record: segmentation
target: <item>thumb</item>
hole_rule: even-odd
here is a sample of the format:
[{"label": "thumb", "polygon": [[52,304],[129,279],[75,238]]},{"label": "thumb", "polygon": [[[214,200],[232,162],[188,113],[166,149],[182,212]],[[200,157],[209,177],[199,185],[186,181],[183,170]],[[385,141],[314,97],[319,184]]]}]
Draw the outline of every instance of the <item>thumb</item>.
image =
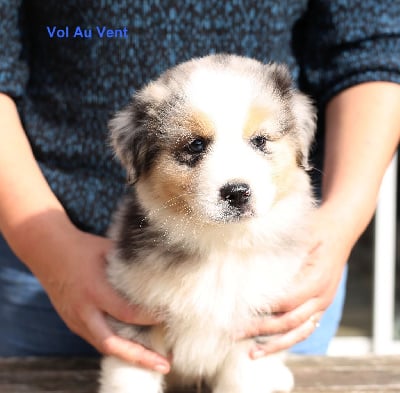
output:
[{"label": "thumb", "polygon": [[115,319],[129,324],[142,325],[154,325],[160,322],[156,317],[156,316],[146,312],[140,307],[138,305],[130,304],[127,299],[126,299],[115,290],[112,287],[109,283],[106,283],[103,296],[104,302],[102,302],[102,310]]},{"label": "thumb", "polygon": [[169,370],[170,366],[168,360],[159,354],[145,348],[141,345],[132,341],[120,337],[113,333],[101,313],[94,311],[87,317],[87,323],[88,333],[86,339],[90,342],[102,353],[109,355],[116,356],[128,362],[147,368],[152,369],[165,375]]}]

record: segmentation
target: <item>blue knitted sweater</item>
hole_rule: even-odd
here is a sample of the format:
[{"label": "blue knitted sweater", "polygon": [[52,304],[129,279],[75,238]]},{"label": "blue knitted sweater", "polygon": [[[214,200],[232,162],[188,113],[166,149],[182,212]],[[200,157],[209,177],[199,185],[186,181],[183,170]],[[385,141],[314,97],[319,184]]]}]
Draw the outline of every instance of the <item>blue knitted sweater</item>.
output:
[{"label": "blue knitted sweater", "polygon": [[228,1],[210,0],[120,0],[97,0],[42,1],[0,0],[0,91],[7,93],[16,101],[21,118],[37,160],[51,187],[75,224],[84,230],[100,234],[104,233],[109,223],[110,216],[124,190],[125,176],[106,143],[107,122],[114,111],[125,105],[134,91],[172,65],[190,58],[216,52],[236,53],[253,57],[265,62],[273,61],[284,62],[290,66],[297,84],[315,99],[321,114],[329,99],[343,89],[363,81],[384,80],[400,83],[400,0],[232,0]]}]

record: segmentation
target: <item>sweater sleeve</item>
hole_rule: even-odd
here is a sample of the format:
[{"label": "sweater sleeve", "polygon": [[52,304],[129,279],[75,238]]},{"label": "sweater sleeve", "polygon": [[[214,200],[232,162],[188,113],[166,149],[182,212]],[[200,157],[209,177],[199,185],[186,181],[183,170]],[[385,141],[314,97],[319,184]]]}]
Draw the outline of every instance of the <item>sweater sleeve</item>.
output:
[{"label": "sweater sleeve", "polygon": [[21,96],[25,88],[29,75],[26,49],[23,44],[22,9],[22,0],[0,0],[0,91],[9,95],[14,98]]},{"label": "sweater sleeve", "polygon": [[322,107],[335,95],[341,91],[356,84],[369,81],[388,81],[400,83],[400,0],[311,0],[308,12],[302,23],[304,23],[303,38],[298,51],[302,66],[303,76],[305,80],[305,89],[309,91]]}]

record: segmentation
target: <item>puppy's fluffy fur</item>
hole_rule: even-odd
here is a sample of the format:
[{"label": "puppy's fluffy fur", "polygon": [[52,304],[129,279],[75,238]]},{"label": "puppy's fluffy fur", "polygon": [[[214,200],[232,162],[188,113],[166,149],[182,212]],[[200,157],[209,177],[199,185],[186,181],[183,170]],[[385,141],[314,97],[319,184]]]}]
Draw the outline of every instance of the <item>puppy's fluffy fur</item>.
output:
[{"label": "puppy's fluffy fur", "polygon": [[[257,316],[265,315],[298,270],[303,256],[308,217],[314,205],[308,176],[306,172],[309,147],[315,130],[315,113],[308,99],[293,88],[290,76],[285,66],[273,64],[265,65],[251,59],[227,55],[213,55],[184,63],[167,71],[136,94],[131,104],[117,115],[110,124],[113,147],[134,185],[117,213],[110,233],[117,246],[108,261],[108,275],[112,285],[132,303],[142,305],[164,321],[162,325],[154,327],[135,327],[112,321],[113,326],[121,336],[134,340],[164,355],[172,353],[174,382],[189,383],[202,377],[215,393],[262,393],[291,390],[293,383],[291,373],[275,355],[252,361],[247,354],[254,343],[253,339],[235,340],[235,336],[248,328]],[[162,393],[171,380],[155,372],[132,366],[112,357],[106,357],[102,362],[101,393]]]}]

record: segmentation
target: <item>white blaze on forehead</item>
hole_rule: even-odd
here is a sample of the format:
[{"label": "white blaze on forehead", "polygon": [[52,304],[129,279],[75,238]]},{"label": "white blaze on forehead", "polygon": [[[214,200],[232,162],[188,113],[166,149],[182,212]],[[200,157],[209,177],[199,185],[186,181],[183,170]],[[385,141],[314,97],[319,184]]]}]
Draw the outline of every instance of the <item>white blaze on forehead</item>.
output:
[{"label": "white blaze on forehead", "polygon": [[[265,87],[257,83],[256,78],[227,70],[210,69],[206,70],[202,69],[194,72],[186,89],[187,100],[194,111],[204,114],[210,121],[214,129],[214,133],[212,147],[202,162],[201,171],[198,175],[198,207],[203,209],[206,215],[218,217],[225,206],[220,201],[220,190],[225,184],[238,182],[248,184],[252,191],[252,204],[257,215],[264,213],[269,207],[274,197],[276,190],[271,178],[271,172],[270,163],[260,154],[253,149],[247,139],[251,134],[245,136],[249,121],[249,117],[256,107],[276,107],[276,103],[265,94]],[[259,122],[265,124],[271,121],[268,116],[265,121]]]},{"label": "white blaze on forehead", "polygon": [[[217,139],[228,137],[238,140],[248,136],[262,129],[272,132],[278,128],[276,115],[280,112],[281,102],[275,98],[272,89],[255,76],[221,68],[204,68],[193,71],[185,90],[188,102],[192,109],[205,115],[213,126]],[[276,114],[262,118],[263,113]]]},{"label": "white blaze on forehead", "polygon": [[258,88],[250,78],[240,74],[224,70],[212,69],[199,69],[194,72],[186,89],[186,93],[191,106],[195,109],[207,115],[217,129],[221,130],[226,129],[235,130],[241,130],[246,120],[249,109],[256,97]]}]

